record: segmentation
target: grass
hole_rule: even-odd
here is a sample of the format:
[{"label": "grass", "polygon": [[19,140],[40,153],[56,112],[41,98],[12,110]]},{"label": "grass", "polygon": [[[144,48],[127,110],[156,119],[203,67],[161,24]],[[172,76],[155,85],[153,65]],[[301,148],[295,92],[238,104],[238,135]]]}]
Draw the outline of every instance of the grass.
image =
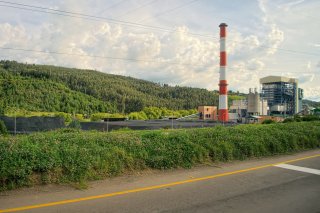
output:
[{"label": "grass", "polygon": [[87,132],[70,129],[27,135],[0,137],[0,190],[4,190],[37,184],[60,183],[69,183],[75,185],[84,186],[88,180],[95,180],[120,175],[126,172],[137,171],[149,168],[156,169],[189,168],[193,166],[210,162],[240,160],[256,157],[268,156],[287,153],[291,153],[320,147],[320,122],[298,122],[296,123],[280,123],[265,125],[242,125],[234,127],[225,127],[219,126],[214,128],[167,130],[137,131],[117,131],[108,133],[100,132]]}]

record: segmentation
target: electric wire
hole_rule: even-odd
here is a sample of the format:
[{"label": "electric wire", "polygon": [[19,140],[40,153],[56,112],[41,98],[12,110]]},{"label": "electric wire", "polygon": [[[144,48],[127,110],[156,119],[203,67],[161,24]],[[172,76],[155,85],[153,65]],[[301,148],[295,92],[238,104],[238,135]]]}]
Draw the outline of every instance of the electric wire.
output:
[{"label": "electric wire", "polygon": [[[171,32],[174,30],[173,29],[157,27],[155,26],[146,25],[133,22],[124,21],[96,16],[80,13],[67,11],[48,8],[24,4],[16,3],[9,2],[0,0],[0,2],[7,4],[12,4],[10,5],[0,5],[0,6],[7,7],[31,11],[36,12],[46,13],[63,16],[86,19],[95,21],[98,20],[108,21],[112,23],[120,24],[129,26],[134,27],[138,27],[146,29],[150,29],[162,31],[167,32]],[[287,49],[275,47],[270,47],[266,45],[260,45],[262,48],[278,50],[289,53],[298,54],[310,55],[315,56],[320,56],[320,54],[294,50]],[[202,37],[219,39],[219,38],[212,35],[206,35],[188,32],[185,33],[187,34]],[[230,42],[238,43],[240,44],[245,42],[239,42],[230,40],[232,41]],[[11,6],[12,5],[18,5],[23,6],[23,7]],[[42,10],[35,10],[31,8],[37,8]],[[30,8],[22,8],[24,7],[29,7]],[[44,10],[50,10],[48,11],[42,11]],[[50,12],[50,11],[54,11],[55,12]]]},{"label": "electric wire", "polygon": [[123,0],[118,2],[114,4],[113,4],[108,7],[104,9],[97,13],[100,14],[108,10],[116,7],[127,1],[128,0]]},{"label": "electric wire", "polygon": [[136,22],[142,22],[152,19],[156,18],[165,14],[167,14],[182,8],[190,5],[196,2],[201,1],[199,0],[194,0],[190,1],[184,4],[182,4],[173,8],[167,10],[159,13],[154,16],[151,18],[152,17],[148,18],[145,18],[138,21]]},{"label": "electric wire", "polygon": [[[132,22],[119,20],[108,18],[95,16],[76,13],[72,12],[73,13],[68,14],[68,12],[53,12],[40,10],[36,9],[20,7],[18,6],[4,5],[0,5],[0,7],[6,7],[23,10],[35,12],[45,13],[50,14],[68,17],[74,18],[78,18],[87,20],[105,22],[107,21],[114,24],[124,25],[124,26],[137,28],[154,30],[157,31],[167,32],[170,33],[175,31],[177,29],[159,27],[155,26],[141,24]],[[195,36],[207,38],[216,39],[218,40],[220,38],[211,35],[207,35],[190,32],[184,32],[187,34]],[[55,11],[59,11],[61,10],[57,10],[48,8],[50,10]],[[78,15],[71,15],[73,14],[80,14]]]},{"label": "electric wire", "polygon": [[159,0],[152,0],[148,2],[139,6],[124,13],[120,15],[115,17],[115,18],[119,18],[127,16],[127,15],[132,13],[138,10],[140,10],[140,9],[148,6],[151,5],[157,1]]},{"label": "electric wire", "polygon": [[[169,33],[174,31],[173,29],[165,28],[137,23],[133,22],[124,21],[96,16],[80,13],[67,11],[48,8],[24,4],[16,3],[9,2],[0,0],[0,2],[7,4],[12,4],[10,5],[0,5],[0,7],[9,7],[19,9],[36,12],[53,14],[54,15],[66,16],[69,17],[85,19],[95,21],[108,21],[112,23],[134,27],[156,30],[160,31],[169,32]],[[270,47],[266,45],[260,45],[260,47],[267,49],[274,49],[293,54],[300,54],[316,56],[320,56],[320,54],[294,50],[287,49],[274,47]],[[219,38],[215,36],[211,35],[207,35],[189,32],[184,32],[187,34],[200,37],[217,39],[218,40]],[[15,6],[10,6],[12,5],[20,5],[25,7],[29,7],[30,8],[26,8]],[[234,41],[232,42],[239,43],[244,43],[246,42],[242,42]],[[43,10],[36,10],[31,8],[37,8]],[[44,10],[50,10],[48,11],[42,11]],[[50,12],[50,11],[54,11],[55,12]]]},{"label": "electric wire", "polygon": [[85,54],[81,54],[64,52],[50,51],[40,50],[26,49],[20,48],[4,47],[0,47],[0,49],[5,50],[21,51],[26,52],[30,52],[47,54],[62,55],[66,55],[84,57],[96,58],[105,59],[118,60],[136,62],[155,63],[165,63],[169,65],[180,65],[193,66],[195,65],[188,63],[184,63],[170,62],[155,60],[149,59],[145,59],[127,58],[117,57],[105,56],[93,55]]},{"label": "electric wire", "polygon": [[[196,67],[200,68],[200,65],[198,64],[185,63],[173,62],[162,61],[150,59],[146,59],[126,58],[119,57],[101,56],[97,55],[81,54],[72,53],[64,52],[51,51],[37,50],[18,48],[4,47],[0,47],[0,49],[7,50],[20,51],[27,52],[31,52],[44,54],[65,55],[82,57],[86,57],[102,59],[118,60],[125,61],[134,62],[155,63],[160,63],[168,65],[178,65]],[[296,73],[305,74],[320,75],[320,73],[309,72],[291,71],[285,72],[287,71],[269,70],[264,70],[258,71],[250,70],[251,74],[252,73],[255,72],[259,72],[255,74],[257,74],[265,72],[284,73]],[[237,71],[240,69],[229,67],[228,70],[233,71]],[[249,70],[244,68],[245,72],[249,71]]]}]

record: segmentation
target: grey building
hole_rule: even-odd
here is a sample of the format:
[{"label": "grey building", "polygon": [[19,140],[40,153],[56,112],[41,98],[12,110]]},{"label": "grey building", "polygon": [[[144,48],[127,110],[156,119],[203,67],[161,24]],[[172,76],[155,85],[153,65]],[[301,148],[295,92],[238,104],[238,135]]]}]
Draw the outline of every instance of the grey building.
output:
[{"label": "grey building", "polygon": [[260,79],[261,89],[261,97],[268,102],[269,109],[271,114],[275,114],[292,115],[297,113],[302,110],[302,106],[303,90],[298,87],[298,80],[294,78],[290,78],[279,76],[268,76]]}]

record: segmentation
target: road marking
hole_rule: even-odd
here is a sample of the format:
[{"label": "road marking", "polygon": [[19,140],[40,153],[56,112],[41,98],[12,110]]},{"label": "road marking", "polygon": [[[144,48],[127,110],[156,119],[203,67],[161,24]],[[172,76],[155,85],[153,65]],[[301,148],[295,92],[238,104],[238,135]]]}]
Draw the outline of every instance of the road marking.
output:
[{"label": "road marking", "polygon": [[275,166],[280,164],[284,164],[299,161],[313,158],[320,157],[320,154],[316,154],[318,155],[314,155],[300,158],[277,163],[273,164],[268,164],[260,166],[229,172],[219,174],[215,175],[197,178],[165,184],[157,185],[129,190],[116,192],[112,193],[104,194],[99,195],[73,199],[59,201],[40,204],[35,205],[25,206],[14,208],[0,210],[0,213],[21,211],[33,209],[47,207],[60,205],[85,201],[104,198],[122,195],[139,192],[146,191],[163,188],[190,183],[202,181],[236,174],[243,173],[247,172]]},{"label": "road marking", "polygon": [[276,167],[292,170],[308,173],[319,175],[320,175],[320,170],[304,167],[297,166],[293,165],[285,164],[279,164],[274,166],[276,166]]}]

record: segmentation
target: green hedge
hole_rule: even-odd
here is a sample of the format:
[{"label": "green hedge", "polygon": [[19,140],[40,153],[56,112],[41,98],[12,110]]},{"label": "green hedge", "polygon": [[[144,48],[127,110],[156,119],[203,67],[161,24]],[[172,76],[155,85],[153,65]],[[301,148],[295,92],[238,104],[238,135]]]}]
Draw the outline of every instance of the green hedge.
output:
[{"label": "green hedge", "polygon": [[195,165],[209,162],[239,160],[243,160],[248,158],[295,152],[320,147],[320,122],[301,122],[297,123],[280,123],[265,125],[242,125],[234,127],[224,127],[220,126],[212,128],[176,130],[138,131],[130,131],[105,133],[101,132],[88,132],[72,129],[18,136],[0,137],[0,186],[2,190],[42,183],[66,183],[71,182],[82,183],[88,180],[101,179],[107,177],[119,175],[124,172],[140,170],[147,168],[160,169],[167,169],[180,167],[189,168]]}]

